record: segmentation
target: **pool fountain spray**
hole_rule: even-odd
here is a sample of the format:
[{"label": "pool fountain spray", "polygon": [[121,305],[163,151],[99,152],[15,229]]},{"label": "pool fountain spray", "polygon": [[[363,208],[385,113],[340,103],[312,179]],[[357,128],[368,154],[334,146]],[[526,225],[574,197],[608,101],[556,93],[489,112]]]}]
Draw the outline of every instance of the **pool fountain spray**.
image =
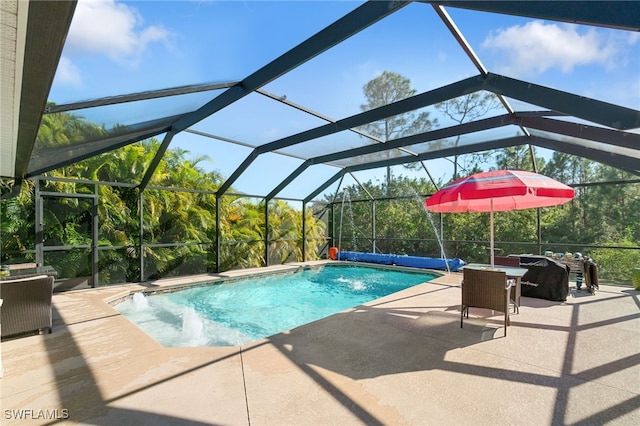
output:
[{"label": "pool fountain spray", "polygon": [[132,300],[136,310],[139,311],[145,310],[149,308],[149,303],[147,299],[142,292],[133,293]]},{"label": "pool fountain spray", "polygon": [[433,230],[440,248],[441,253],[441,257],[445,262],[447,272],[451,272],[450,269],[445,252],[443,241],[441,236],[442,234],[442,230],[438,231],[438,228],[433,220],[433,216],[430,211],[426,207],[424,201],[424,197],[419,194],[413,187],[408,186],[408,189],[411,193],[411,195],[416,202],[418,202],[421,208],[426,214],[428,220]]},{"label": "pool fountain spray", "polygon": [[341,207],[340,221],[338,243],[338,251],[341,251],[341,247],[342,231],[344,220],[344,213],[345,201],[347,205],[348,218],[350,222],[352,234],[352,244],[351,251],[357,251],[356,243],[355,228],[355,223],[353,213],[352,205],[349,190],[345,188],[343,191],[343,195]]},{"label": "pool fountain spray", "polygon": [[203,338],[204,323],[202,319],[195,310],[191,307],[186,307],[183,312],[182,329],[182,336],[185,341],[195,344],[199,344]]}]

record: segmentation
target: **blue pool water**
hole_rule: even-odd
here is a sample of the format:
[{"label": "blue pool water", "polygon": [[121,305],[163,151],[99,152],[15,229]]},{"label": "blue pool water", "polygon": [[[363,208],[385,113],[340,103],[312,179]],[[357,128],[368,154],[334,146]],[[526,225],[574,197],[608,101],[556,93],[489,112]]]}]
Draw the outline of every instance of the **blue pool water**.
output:
[{"label": "blue pool water", "polygon": [[174,292],[147,296],[137,294],[132,298],[116,305],[116,309],[157,341],[165,346],[181,347],[190,346],[237,346],[285,331],[433,279],[436,275],[425,273],[419,274],[363,267],[327,266],[321,268],[294,273],[236,281],[231,283],[196,287]]}]

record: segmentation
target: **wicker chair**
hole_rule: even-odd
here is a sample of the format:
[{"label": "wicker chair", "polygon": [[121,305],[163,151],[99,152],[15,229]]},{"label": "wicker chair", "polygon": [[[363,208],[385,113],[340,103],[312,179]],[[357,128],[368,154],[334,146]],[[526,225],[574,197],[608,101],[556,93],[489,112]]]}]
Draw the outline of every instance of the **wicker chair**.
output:
[{"label": "wicker chair", "polygon": [[9,280],[0,280],[0,296],[4,300],[0,308],[1,316],[1,336],[3,337],[39,331],[48,329],[49,334],[52,330],[52,298],[54,278],[46,275]]},{"label": "wicker chair", "polygon": [[[494,263],[498,269],[499,266],[520,267],[520,260],[519,256],[495,256]],[[519,312],[519,308],[521,301],[521,291],[520,276],[514,280],[516,280],[516,284],[512,286],[511,292],[510,296],[514,306],[514,312]]]},{"label": "wicker chair", "polygon": [[469,317],[469,308],[472,307],[490,309],[495,311],[504,312],[505,337],[507,333],[507,327],[510,323],[509,319],[510,295],[511,283],[507,281],[506,274],[502,271],[480,270],[469,268],[463,268],[462,296],[461,329],[463,326],[463,320],[464,316]]},{"label": "wicker chair", "polygon": [[497,265],[516,267],[520,267],[520,259],[519,257],[511,256],[495,256],[494,259],[494,264]]}]

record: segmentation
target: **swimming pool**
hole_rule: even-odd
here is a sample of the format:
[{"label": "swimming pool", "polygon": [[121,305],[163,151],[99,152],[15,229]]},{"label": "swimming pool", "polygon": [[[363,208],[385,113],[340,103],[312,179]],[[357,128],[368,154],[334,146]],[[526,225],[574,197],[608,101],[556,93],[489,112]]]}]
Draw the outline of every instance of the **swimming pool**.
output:
[{"label": "swimming pool", "polygon": [[170,292],[145,296],[139,293],[115,306],[117,310],[162,345],[173,347],[204,346],[238,346],[288,330],[433,279],[438,274],[405,272],[387,269],[353,266],[327,265],[319,268],[307,269],[298,272],[241,280],[228,283],[201,286]]}]

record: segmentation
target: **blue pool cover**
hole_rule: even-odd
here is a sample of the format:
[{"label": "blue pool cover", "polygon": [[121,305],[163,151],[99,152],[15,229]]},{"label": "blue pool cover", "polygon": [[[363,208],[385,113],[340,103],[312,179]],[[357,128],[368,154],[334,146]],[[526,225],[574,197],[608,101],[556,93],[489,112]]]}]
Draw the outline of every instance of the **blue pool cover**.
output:
[{"label": "blue pool cover", "polygon": [[345,251],[340,251],[337,256],[337,260],[351,261],[389,265],[393,265],[428,269],[445,270],[449,270],[455,272],[467,263],[458,258],[449,259],[433,258],[426,257],[385,254],[368,253]]}]

